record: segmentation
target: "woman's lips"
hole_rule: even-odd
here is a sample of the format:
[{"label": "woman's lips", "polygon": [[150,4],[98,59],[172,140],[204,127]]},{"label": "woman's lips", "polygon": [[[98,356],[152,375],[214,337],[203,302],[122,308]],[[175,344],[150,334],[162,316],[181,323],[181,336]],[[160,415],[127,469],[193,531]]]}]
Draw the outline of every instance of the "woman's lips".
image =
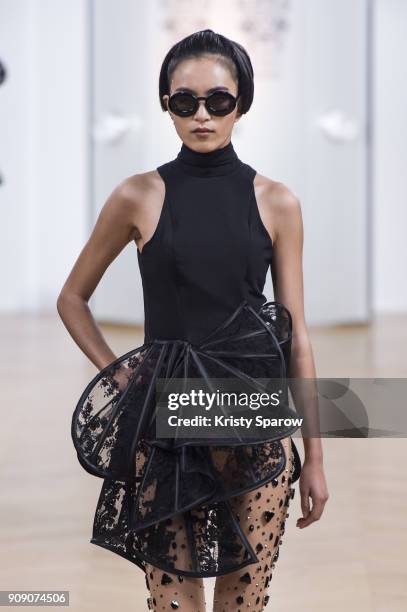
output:
[{"label": "woman's lips", "polygon": [[213,131],[214,130],[204,129],[199,129],[199,128],[195,130],[192,131],[195,133],[201,134],[208,133],[212,133]]}]

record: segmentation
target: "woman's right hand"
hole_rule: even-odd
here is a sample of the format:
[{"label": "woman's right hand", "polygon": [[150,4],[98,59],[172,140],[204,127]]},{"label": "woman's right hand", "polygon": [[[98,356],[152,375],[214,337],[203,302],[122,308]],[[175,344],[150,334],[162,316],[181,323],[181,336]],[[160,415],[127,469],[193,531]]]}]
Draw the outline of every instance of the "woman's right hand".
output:
[{"label": "woman's right hand", "polygon": [[133,373],[132,369],[127,367],[122,364],[112,377],[118,385],[119,392],[123,392],[128,385],[131,377]]},{"label": "woman's right hand", "polygon": [[[301,499],[301,508],[304,516],[299,518],[296,526],[302,529],[319,520],[324,510],[326,502],[328,501],[329,497],[322,460],[314,460],[306,458],[302,466],[299,484]],[[310,508],[310,498],[312,501],[312,508]]]}]

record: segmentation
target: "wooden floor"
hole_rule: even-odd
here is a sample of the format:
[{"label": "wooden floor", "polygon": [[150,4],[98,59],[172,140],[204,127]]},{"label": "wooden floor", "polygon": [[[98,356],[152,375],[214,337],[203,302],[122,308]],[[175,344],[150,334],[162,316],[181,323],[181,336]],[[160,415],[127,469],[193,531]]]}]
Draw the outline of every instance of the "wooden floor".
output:
[{"label": "wooden floor", "polygon": [[[70,438],[71,417],[76,402],[87,383],[97,372],[77,348],[58,318],[13,316],[0,319],[2,359],[0,474],[1,497],[0,516],[1,544],[0,590],[70,590],[70,610],[81,612],[109,612],[114,608],[124,612],[146,610],[146,589],[142,571],[120,556],[89,543],[94,511],[102,481],[87,474],[78,463]],[[271,598],[267,610],[289,612],[407,612],[407,506],[406,439],[323,439],[325,465],[330,497],[322,519],[305,530],[296,529],[295,522],[300,515],[298,483],[269,594]],[[353,326],[310,330],[319,377],[406,377],[407,317],[387,317],[377,320],[371,327]],[[117,356],[142,343],[142,330],[102,327]],[[212,610],[211,602],[213,578],[206,581],[208,612]],[[298,447],[303,457],[302,444],[298,439]]]}]

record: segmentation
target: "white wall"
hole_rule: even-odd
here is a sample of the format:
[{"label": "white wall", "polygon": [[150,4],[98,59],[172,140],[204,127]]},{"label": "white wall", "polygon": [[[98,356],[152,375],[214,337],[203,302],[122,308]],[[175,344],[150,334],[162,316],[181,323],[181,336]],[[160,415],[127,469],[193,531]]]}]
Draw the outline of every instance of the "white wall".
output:
[{"label": "white wall", "polygon": [[[37,310],[54,310],[56,297],[63,281],[89,233],[90,203],[88,197],[88,128],[87,1],[83,0],[0,0],[0,56],[9,72],[6,82],[0,88],[0,170],[5,182],[0,188],[1,225],[0,256],[2,287],[0,294],[0,311]],[[407,261],[407,242],[405,238],[407,223],[407,184],[405,171],[407,155],[407,67],[402,58],[407,56],[405,32],[407,21],[407,3],[403,0],[375,0],[375,113],[373,249],[373,306],[376,311],[405,311],[407,307],[407,288],[404,280]],[[300,168],[285,163],[288,158],[296,160],[292,150],[282,148],[280,142],[273,160],[266,142],[260,142],[250,151],[245,143],[245,150],[259,170],[267,173],[267,166],[273,162],[273,175],[282,179],[301,195],[303,188]],[[261,94],[261,82],[256,93]],[[276,132],[274,143],[279,142]]]},{"label": "white wall", "polygon": [[3,238],[0,242],[0,259],[3,268],[0,307],[1,311],[35,310],[55,311],[55,302],[61,285],[86,237],[88,228],[87,169],[88,152],[86,125],[88,103],[87,82],[87,40],[86,1],[77,0],[2,0],[0,8],[0,56],[9,69],[9,78],[0,89],[1,138],[0,143],[0,166],[6,182],[1,191],[1,199]]},{"label": "white wall", "polygon": [[407,71],[407,2],[403,0],[375,0],[375,55],[374,60],[376,68],[375,81],[375,106],[374,187],[375,199],[373,247],[374,257],[374,281],[373,286],[375,311],[383,312],[405,312],[407,308],[407,285],[406,281],[407,259]]}]

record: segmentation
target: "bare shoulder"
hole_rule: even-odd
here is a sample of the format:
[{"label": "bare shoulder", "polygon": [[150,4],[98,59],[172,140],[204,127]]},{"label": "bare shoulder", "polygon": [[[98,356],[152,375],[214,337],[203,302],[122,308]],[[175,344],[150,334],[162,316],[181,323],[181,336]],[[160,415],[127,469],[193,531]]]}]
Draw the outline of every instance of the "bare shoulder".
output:
[{"label": "bare shoulder", "polygon": [[296,209],[301,206],[299,200],[294,192],[287,187],[283,182],[275,181],[263,175],[257,174],[254,181],[255,193],[265,201],[271,207],[279,211],[283,211],[289,209]]},{"label": "bare shoulder", "polygon": [[257,173],[254,180],[254,189],[260,215],[274,242],[279,234],[281,234],[287,227],[287,223],[297,223],[301,221],[301,206],[300,201],[296,194],[282,182],[273,180],[263,175]]},{"label": "bare shoulder", "polygon": [[142,173],[135,174],[124,178],[115,190],[117,197],[117,201],[121,203],[121,212],[125,211],[127,222],[132,228],[132,239],[140,249],[153,233],[159,219],[162,208],[165,195],[165,184],[157,170],[153,170]]},{"label": "bare shoulder", "polygon": [[114,200],[120,208],[120,214],[125,214],[129,224],[133,228],[132,233],[133,239],[137,245],[141,244],[142,238],[151,231],[150,227],[158,217],[161,208],[165,193],[165,184],[158,172],[155,170],[132,175],[125,178],[118,184],[114,191]]},{"label": "bare shoulder", "polygon": [[156,170],[154,170],[132,175],[127,177],[117,186],[117,190],[124,199],[135,204],[141,203],[146,197],[153,197],[156,195],[161,195],[164,188],[164,183],[160,175]]}]

